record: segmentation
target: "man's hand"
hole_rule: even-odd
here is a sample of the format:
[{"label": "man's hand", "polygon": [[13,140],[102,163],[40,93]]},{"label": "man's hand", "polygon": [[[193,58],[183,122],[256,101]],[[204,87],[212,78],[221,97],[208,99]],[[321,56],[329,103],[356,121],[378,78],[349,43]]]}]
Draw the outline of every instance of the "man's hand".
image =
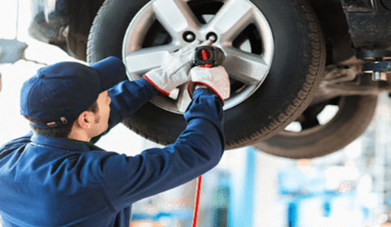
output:
[{"label": "man's hand", "polygon": [[207,41],[201,44],[199,41],[194,41],[194,42],[177,51],[171,54],[165,59],[160,67],[152,70],[146,73],[144,77],[150,82],[159,90],[164,94],[167,95],[174,89],[180,85],[190,81],[191,79],[189,75],[189,72],[193,64],[193,57],[195,48],[200,45],[211,45],[212,41]]},{"label": "man's hand", "polygon": [[218,67],[209,68],[195,67],[190,70],[190,74],[192,82],[188,85],[188,91],[191,98],[195,89],[198,88],[200,84],[204,85],[211,89],[223,100],[229,98],[230,94],[230,83],[228,74],[223,66],[216,66]]}]

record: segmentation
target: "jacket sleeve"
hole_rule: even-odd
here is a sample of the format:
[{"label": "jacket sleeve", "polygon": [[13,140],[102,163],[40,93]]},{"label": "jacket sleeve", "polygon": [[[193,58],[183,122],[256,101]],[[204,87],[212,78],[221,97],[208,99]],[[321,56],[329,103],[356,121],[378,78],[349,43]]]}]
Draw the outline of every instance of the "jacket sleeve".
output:
[{"label": "jacket sleeve", "polygon": [[109,128],[113,127],[140,108],[143,105],[159,94],[159,91],[150,83],[144,78],[134,81],[128,81],[130,80],[123,81],[113,87],[109,91],[109,95],[111,99],[110,107],[111,107],[109,123]]},{"label": "jacket sleeve", "polygon": [[163,148],[157,148],[149,149],[136,156],[131,157],[114,153],[110,153],[100,161],[100,174],[111,202],[111,206],[117,209],[121,209],[136,201],[178,186],[191,180],[205,173],[217,165],[223,153],[225,145],[222,121],[223,113],[221,102],[219,98],[213,92],[206,89],[197,89],[194,93],[194,98],[185,113],[184,116],[188,124],[175,143]]}]

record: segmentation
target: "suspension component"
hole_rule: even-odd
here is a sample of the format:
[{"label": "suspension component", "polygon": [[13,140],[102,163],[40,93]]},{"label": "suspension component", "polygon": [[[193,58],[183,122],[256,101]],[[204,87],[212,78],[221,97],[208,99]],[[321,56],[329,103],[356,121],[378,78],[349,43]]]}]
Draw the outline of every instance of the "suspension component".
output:
[{"label": "suspension component", "polygon": [[380,62],[376,61],[374,62],[363,66],[363,72],[368,73],[373,73],[372,80],[377,81],[386,81],[387,79],[387,74],[390,74],[391,72],[391,63],[390,61],[386,61]]}]

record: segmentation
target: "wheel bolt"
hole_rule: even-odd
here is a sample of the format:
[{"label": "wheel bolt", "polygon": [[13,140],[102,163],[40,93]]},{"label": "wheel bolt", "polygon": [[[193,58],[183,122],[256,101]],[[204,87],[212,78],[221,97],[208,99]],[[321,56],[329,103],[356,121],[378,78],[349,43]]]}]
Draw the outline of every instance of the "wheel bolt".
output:
[{"label": "wheel bolt", "polygon": [[196,38],[195,34],[192,32],[188,31],[184,33],[183,34],[183,39],[187,42],[193,42]]},{"label": "wheel bolt", "polygon": [[216,42],[218,38],[216,34],[212,32],[208,33],[206,36],[206,40],[210,40],[214,42]]}]

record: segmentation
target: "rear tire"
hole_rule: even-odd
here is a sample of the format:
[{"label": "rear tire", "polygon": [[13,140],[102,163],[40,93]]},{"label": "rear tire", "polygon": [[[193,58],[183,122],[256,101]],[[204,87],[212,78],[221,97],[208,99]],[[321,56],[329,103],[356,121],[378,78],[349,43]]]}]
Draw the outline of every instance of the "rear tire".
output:
[{"label": "rear tire", "polygon": [[320,125],[298,132],[294,132],[282,131],[278,134],[264,141],[253,145],[257,149],[276,156],[298,159],[320,157],[337,151],[345,147],[359,137],[367,128],[371,122],[376,111],[378,96],[348,96],[344,97],[340,97],[339,104],[339,109],[336,115],[326,125]]}]

